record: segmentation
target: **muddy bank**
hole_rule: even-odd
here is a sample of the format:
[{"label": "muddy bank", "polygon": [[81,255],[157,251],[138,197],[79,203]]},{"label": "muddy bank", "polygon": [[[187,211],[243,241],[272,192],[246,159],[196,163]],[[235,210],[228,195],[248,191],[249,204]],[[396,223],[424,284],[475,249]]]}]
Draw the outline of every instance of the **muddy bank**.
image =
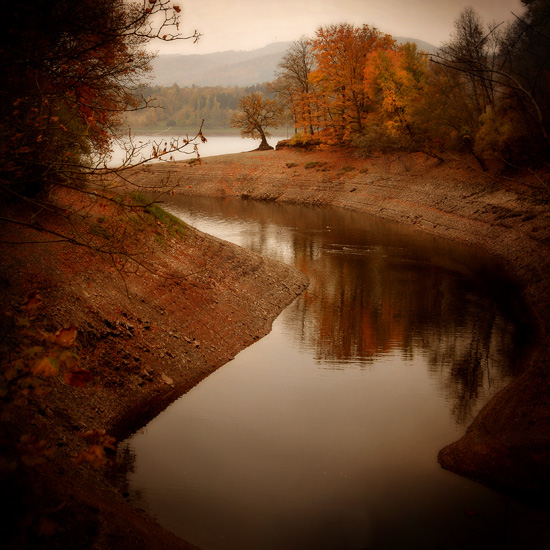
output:
[{"label": "muddy bank", "polygon": [[457,160],[448,160],[443,163],[422,154],[389,155],[364,159],[355,158],[345,151],[317,152],[282,150],[207,158],[200,164],[178,163],[146,166],[134,173],[134,179],[142,184],[169,179],[179,193],[212,196],[239,196],[248,199],[337,206],[372,214],[412,226],[435,235],[480,247],[499,258],[507,269],[521,284],[530,316],[537,320],[540,344],[530,357],[524,357],[524,374],[488,403],[470,427],[464,437],[441,451],[439,461],[446,468],[513,495],[541,501],[550,485],[550,388],[548,367],[550,295],[549,273],[550,261],[550,212],[547,206],[524,195],[517,183],[502,176],[497,179]]},{"label": "muddy bank", "polygon": [[[66,385],[62,374],[45,379],[47,394],[31,392],[12,400],[10,418],[0,424],[0,483],[4,501],[12,506],[2,517],[3,539],[9,548],[70,548],[119,549],[184,548],[191,547],[126,503],[124,489],[111,484],[90,462],[73,463],[74,458],[91,446],[85,435],[88,431],[103,430],[119,439],[146,422],[185,391],[270,331],[273,319],[308,286],[306,278],[296,270],[201,233],[189,227],[174,232],[144,210],[143,216],[123,226],[136,244],[140,264],[113,267],[84,248],[64,243],[0,245],[0,305],[2,309],[1,340],[3,356],[16,354],[19,345],[31,346],[14,322],[27,295],[35,290],[43,301],[30,327],[49,332],[73,326],[78,330],[76,348],[82,367],[91,373],[91,381],[83,388]],[[80,235],[97,234],[109,218],[109,205],[86,205],[87,218],[81,220]],[[36,240],[38,234],[18,227],[12,238],[20,242]],[[23,449],[18,443],[23,434],[38,444]],[[41,223],[61,231],[59,220],[44,218]],[[83,197],[66,196],[59,200],[77,201]]]}]

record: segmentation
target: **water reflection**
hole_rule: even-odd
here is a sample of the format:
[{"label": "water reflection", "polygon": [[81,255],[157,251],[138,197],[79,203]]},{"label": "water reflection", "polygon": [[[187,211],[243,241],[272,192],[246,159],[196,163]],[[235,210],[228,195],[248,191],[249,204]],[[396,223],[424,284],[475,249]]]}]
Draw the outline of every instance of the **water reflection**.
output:
[{"label": "water reflection", "polygon": [[527,327],[517,323],[521,316],[514,298],[518,293],[499,265],[474,249],[437,239],[399,225],[369,216],[344,210],[285,205],[227,198],[223,199],[177,197],[169,204],[172,210],[194,225],[260,253],[297,266],[310,277],[311,286],[303,297],[293,304],[292,331],[305,347],[311,348],[321,368],[339,368],[349,363],[363,368],[385,354],[397,352],[410,361],[418,354],[426,356],[431,374],[436,377],[447,395],[457,422],[468,422],[483,402],[509,381],[518,365],[526,343]]},{"label": "water reflection", "polygon": [[502,278],[502,269],[475,252],[369,216],[339,210],[260,203],[233,199],[185,199],[169,208],[199,229],[300,267],[310,278],[312,286],[276,319],[272,332],[204,380],[121,446],[122,464],[129,468],[125,492],[169,529],[204,549],[285,550],[368,548],[386,549],[465,548],[540,548],[546,517],[439,468],[436,459],[439,448],[462,435],[465,422],[513,373],[522,349],[522,333],[510,283]]}]

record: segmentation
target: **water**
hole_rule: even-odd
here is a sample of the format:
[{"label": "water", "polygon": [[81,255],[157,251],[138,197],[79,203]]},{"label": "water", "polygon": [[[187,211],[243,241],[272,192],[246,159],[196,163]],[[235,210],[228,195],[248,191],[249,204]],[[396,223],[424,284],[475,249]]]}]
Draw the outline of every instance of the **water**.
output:
[{"label": "water", "polygon": [[[206,132],[206,142],[198,141],[198,153],[201,158],[212,156],[250,151],[258,148],[260,144],[260,139],[242,138],[238,136],[211,136]],[[139,135],[133,136],[133,144],[137,148],[131,163],[139,162],[146,158],[151,158],[153,145],[158,150],[162,150],[174,140],[179,138],[179,146],[187,136],[175,136],[159,134],[160,135]],[[112,145],[113,151],[108,165],[113,167],[120,166],[128,157],[128,153],[122,143],[128,143],[128,139],[120,143],[115,141]],[[197,154],[194,150],[193,145],[188,145],[181,151],[161,157],[166,161],[172,159],[178,161],[196,158]],[[287,138],[283,136],[268,137],[268,143],[274,147],[279,140]],[[160,162],[155,159],[149,162]],[[195,137],[191,135],[189,138]]]},{"label": "water", "polygon": [[301,268],[311,279],[311,287],[278,317],[271,333],[218,370],[121,445],[120,459],[128,466],[127,483],[131,498],[169,529],[203,549],[273,549],[548,548],[548,517],[438,467],[437,450],[459,437],[482,405],[512,377],[526,344],[514,290],[497,265],[468,248],[448,243],[388,222],[342,210],[299,207],[233,199],[175,198],[170,210],[201,230]]}]

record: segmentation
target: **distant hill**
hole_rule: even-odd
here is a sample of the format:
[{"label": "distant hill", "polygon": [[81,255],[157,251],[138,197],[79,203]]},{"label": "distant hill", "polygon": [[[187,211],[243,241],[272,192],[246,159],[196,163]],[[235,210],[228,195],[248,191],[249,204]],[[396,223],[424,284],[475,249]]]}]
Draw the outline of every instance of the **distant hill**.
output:
[{"label": "distant hill", "polygon": [[[150,84],[160,86],[169,86],[176,84],[182,87],[187,86],[248,86],[273,80],[277,66],[292,42],[280,42],[270,44],[262,48],[248,51],[237,51],[233,50],[209,54],[167,55],[161,55],[152,61],[153,71],[153,79]],[[433,54],[438,48],[421,40],[409,38],[396,37],[397,42],[402,43],[415,41],[419,49]]]},{"label": "distant hill", "polygon": [[395,37],[395,40],[400,44],[404,44],[408,42],[412,43],[416,43],[418,49],[427,53],[432,54],[436,53],[439,48],[427,42],[418,39],[412,38],[399,37]]},{"label": "distant hill", "polygon": [[169,86],[175,83],[181,86],[246,86],[273,80],[276,67],[292,42],[280,42],[267,45],[263,48],[247,51],[227,51],[209,54],[173,55],[161,55],[152,62],[154,74],[153,84],[161,86]]}]

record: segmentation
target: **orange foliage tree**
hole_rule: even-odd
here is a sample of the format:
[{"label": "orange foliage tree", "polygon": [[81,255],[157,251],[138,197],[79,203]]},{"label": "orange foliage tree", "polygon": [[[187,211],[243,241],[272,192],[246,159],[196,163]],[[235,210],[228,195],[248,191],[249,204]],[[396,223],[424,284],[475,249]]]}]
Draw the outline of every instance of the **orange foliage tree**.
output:
[{"label": "orange foliage tree", "polygon": [[364,76],[366,60],[370,53],[379,49],[389,49],[396,43],[391,37],[366,24],[358,28],[346,23],[318,28],[312,45],[316,60],[316,68],[311,74],[311,78],[317,87],[317,100],[322,116],[325,138],[329,142],[349,141],[353,135],[363,133],[367,117],[373,110],[372,98],[368,94],[364,84]]},{"label": "orange foliage tree", "polygon": [[405,141],[412,142],[413,133],[412,106],[422,90],[427,64],[426,55],[417,51],[416,46],[409,44],[399,46],[393,38],[367,25],[357,27],[347,24],[319,27],[313,40],[302,39],[293,45],[279,66],[281,70],[278,78],[272,86],[282,100],[290,106],[296,130],[319,137],[326,144],[352,143],[364,147],[369,147],[375,143],[379,146],[402,146]]},{"label": "orange foliage tree", "polygon": [[364,85],[373,109],[366,122],[364,134],[359,141],[364,147],[368,144],[372,146],[401,147],[419,145],[419,136],[414,117],[414,107],[419,97],[424,91],[427,61],[426,56],[418,51],[415,44],[406,43],[400,46],[394,44],[389,48],[378,48],[367,55],[364,72]]}]

